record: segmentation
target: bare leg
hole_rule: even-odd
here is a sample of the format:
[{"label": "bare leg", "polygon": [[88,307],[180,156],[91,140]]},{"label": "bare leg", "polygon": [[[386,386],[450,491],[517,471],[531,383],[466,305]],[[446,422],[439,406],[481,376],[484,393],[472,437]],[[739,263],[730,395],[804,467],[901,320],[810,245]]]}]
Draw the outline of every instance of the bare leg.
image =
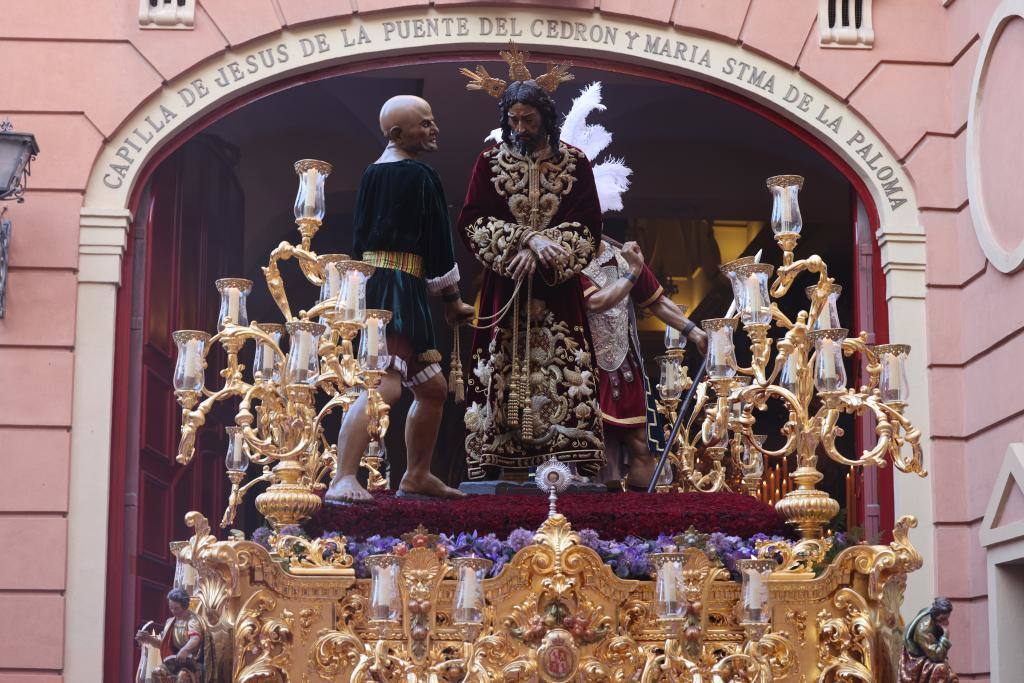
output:
[{"label": "bare leg", "polygon": [[[339,433],[338,444],[338,467],[334,478],[325,496],[326,502],[337,503],[369,501],[373,498],[358,481],[357,476],[360,461],[368,446],[370,438],[367,429],[370,420],[366,414],[367,396],[365,390],[346,413]],[[400,375],[392,369],[384,375],[378,388],[382,398],[389,405],[394,405],[400,397],[402,389]]]},{"label": "bare leg", "polygon": [[625,445],[629,456],[629,471],[627,479],[627,484],[632,487],[640,487],[646,489],[654,472],[657,463],[654,455],[650,452],[647,440],[646,427],[639,427],[629,431],[624,438]]},{"label": "bare leg", "polygon": [[447,383],[441,373],[413,387],[414,400],[406,418],[405,436],[408,465],[399,487],[402,492],[445,498],[454,498],[465,497],[465,494],[446,485],[430,472],[430,465],[440,426],[447,392]]}]

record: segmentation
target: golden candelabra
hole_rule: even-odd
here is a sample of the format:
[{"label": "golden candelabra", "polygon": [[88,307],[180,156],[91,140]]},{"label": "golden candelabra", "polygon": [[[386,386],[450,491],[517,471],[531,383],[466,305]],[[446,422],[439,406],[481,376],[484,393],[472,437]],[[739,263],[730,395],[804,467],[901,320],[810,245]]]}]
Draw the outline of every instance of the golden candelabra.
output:
[{"label": "golden candelabra", "polygon": [[[899,470],[924,476],[919,432],[904,415],[908,394],[905,362],[910,349],[902,344],[868,345],[866,332],[851,338],[840,325],[836,304],[841,288],[829,277],[826,263],[817,254],[797,261],[793,256],[803,225],[797,198],[804,178],[785,174],[766,180],[773,197],[772,228],[784,256],[771,284],[774,267],[746,256],[721,266],[733,288],[734,306],[727,317],[705,320],[702,325],[709,337],[707,368],[708,378],[697,386],[693,409],[671,448],[671,459],[677,471],[677,489],[703,491],[742,490],[757,497],[766,459],[785,459],[795,454],[796,469],[790,474],[795,486],[775,504],[780,514],[799,531],[804,542],[819,555],[823,528],[839,512],[839,504],[815,485],[823,478],[817,467],[819,449],[836,462],[850,467],[885,466],[890,459]],[[878,441],[855,458],[839,452],[836,439],[844,433],[837,423],[843,413],[874,416]],[[672,422],[676,418],[680,393],[690,385],[681,368],[680,352],[663,356],[659,410]],[[786,442],[776,450],[765,449],[765,435],[755,434],[755,411],[765,411],[769,400],[781,401],[789,416],[780,431]],[[784,296],[803,272],[818,274],[817,283],[805,289],[811,303],[791,320],[772,300]],[[867,382],[858,389],[848,388],[843,356],[859,354],[866,360]],[[750,366],[738,366],[732,338],[737,327],[741,325],[752,343]],[[777,342],[769,334],[773,324],[785,333]],[[770,367],[773,343],[779,348]]]},{"label": "golden candelabra", "polygon": [[[388,406],[376,391],[387,364],[386,328],[391,312],[365,308],[366,281],[375,269],[343,254],[316,255],[310,244],[324,217],[324,182],[332,167],[323,161],[303,160],[294,164],[300,183],[294,209],[301,243],[283,242],[272,251],[268,265],[263,270],[269,291],[286,321],[283,325],[249,321],[245,304],[253,282],[242,278],[223,278],[215,282],[221,298],[217,335],[189,329],[172,334],[179,352],[174,377],[175,394],[182,407],[182,426],[177,461],[187,465],[193,456],[197,434],[218,402],[239,400],[233,426],[227,428],[227,453],[225,461],[232,492],[220,526],[229,526],[245,493],[260,481],[270,484],[256,499],[256,507],[275,529],[304,521],[319,509],[322,480],[337,467],[337,447],[325,439],[322,421],[336,409],[347,410],[362,391],[366,391],[371,442],[370,457],[374,457],[389,425]],[[293,316],[278,263],[294,257],[307,281],[321,288],[317,304]],[[206,388],[207,356],[218,341],[226,353],[226,365],[220,373],[224,383],[217,391]],[[255,345],[251,374],[248,380],[239,354],[250,339]],[[382,487],[379,459],[371,472],[370,488]],[[249,463],[264,467],[262,473],[245,483]],[[284,333],[289,339],[287,355],[279,344]],[[352,350],[355,336],[362,335],[358,355]],[[319,391],[328,398],[321,408],[316,407]]]}]

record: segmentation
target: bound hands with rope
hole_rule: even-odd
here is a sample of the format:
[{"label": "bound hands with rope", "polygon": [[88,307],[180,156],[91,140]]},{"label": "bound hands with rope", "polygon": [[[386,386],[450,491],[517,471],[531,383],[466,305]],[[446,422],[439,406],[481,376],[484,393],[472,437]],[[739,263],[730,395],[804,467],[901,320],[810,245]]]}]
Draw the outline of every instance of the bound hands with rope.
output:
[{"label": "bound hands with rope", "polygon": [[553,269],[565,263],[569,255],[566,249],[552,240],[538,233],[534,233],[524,240],[524,245],[509,263],[509,273],[512,278],[518,281],[534,273],[538,262],[546,268]]}]

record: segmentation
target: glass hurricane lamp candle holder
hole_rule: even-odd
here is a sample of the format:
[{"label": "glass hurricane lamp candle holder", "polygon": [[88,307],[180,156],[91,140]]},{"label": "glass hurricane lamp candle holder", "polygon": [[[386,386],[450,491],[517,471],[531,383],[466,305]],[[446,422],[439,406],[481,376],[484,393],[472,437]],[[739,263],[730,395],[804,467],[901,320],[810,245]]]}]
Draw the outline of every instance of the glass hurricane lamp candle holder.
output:
[{"label": "glass hurricane lamp candle holder", "polygon": [[197,580],[197,573],[193,565],[185,561],[181,556],[182,552],[188,546],[188,542],[182,541],[175,541],[170,544],[170,549],[175,558],[175,569],[173,582],[173,586],[184,590],[188,595],[192,596]]},{"label": "glass hurricane lamp candle holder", "polygon": [[737,307],[744,325],[768,325],[772,320],[771,301],[769,295],[769,289],[768,280],[774,270],[774,266],[767,264],[754,263],[737,267],[733,271],[737,280],[739,296],[736,301]]},{"label": "glass hurricane lamp candle holder", "polygon": [[337,304],[335,318],[340,322],[361,325],[365,319],[366,309],[366,284],[369,276],[373,271],[372,266],[356,261],[349,260],[338,263],[338,267],[341,271],[341,286]]},{"label": "glass hurricane lamp candle holder", "polygon": [[910,345],[900,344],[874,345],[873,350],[881,366],[881,373],[879,377],[879,390],[883,403],[895,405],[905,405],[909,398],[909,383],[907,375],[906,364],[910,350]]},{"label": "glass hurricane lamp candle holder", "polygon": [[[814,317],[812,330],[831,329],[840,328],[841,324],[838,313],[837,305],[837,301],[843,290],[842,286],[833,284],[827,287],[828,291],[826,302],[820,309],[817,316]],[[807,298],[813,301],[814,294],[818,287],[814,285],[806,288]]]},{"label": "glass hurricane lamp candle holder", "polygon": [[319,319],[320,324],[329,325],[330,320],[337,308],[337,298],[341,291],[343,274],[339,266],[343,262],[351,260],[349,256],[344,254],[326,254],[318,257],[317,261],[322,279],[321,288],[317,305],[325,308]]},{"label": "glass hurricane lamp candle holder", "polygon": [[483,622],[484,597],[483,583],[492,564],[490,560],[484,558],[470,557],[462,557],[451,559],[457,577],[452,618],[454,623],[458,625],[477,625]]},{"label": "glass hurricane lamp candle holder", "polygon": [[742,268],[756,263],[756,257],[752,256],[744,256],[725,263],[720,266],[720,271],[728,277],[733,294],[734,300],[739,304],[743,296],[742,289],[743,285],[737,271]]},{"label": "glass hurricane lamp candle holder", "polygon": [[[283,359],[277,351],[275,346],[261,340],[256,343],[253,365],[253,373],[254,379],[265,381],[281,382],[281,367]],[[285,329],[284,325],[273,323],[256,323],[254,327],[272,338],[279,349],[281,339]]]},{"label": "glass hurricane lamp candle holder", "polygon": [[757,623],[769,623],[772,614],[768,608],[769,597],[768,584],[768,578],[777,565],[774,560],[758,559],[743,559],[735,561],[742,578],[741,594],[742,598],[742,622]]},{"label": "glass hurricane lamp candle holder", "polygon": [[711,318],[703,321],[701,325],[708,335],[707,373],[711,379],[721,379],[735,377],[737,369],[733,339],[736,321],[730,318]]},{"label": "glass hurricane lamp candle holder", "polygon": [[326,178],[332,171],[332,167],[329,163],[317,160],[306,159],[295,162],[294,167],[299,179],[299,186],[294,205],[294,214],[296,221],[310,220],[321,223],[325,214],[325,198],[324,185]]},{"label": "glass hurricane lamp candle holder", "polygon": [[250,460],[244,449],[242,428],[235,426],[230,426],[225,428],[227,436],[227,450],[225,458],[225,467],[229,473],[245,473],[249,465]]},{"label": "glass hurricane lamp candle holder", "polygon": [[799,193],[802,188],[804,177],[796,175],[779,175],[768,178],[766,183],[773,200],[771,219],[771,227],[775,235],[791,234],[798,235],[802,229],[802,218],[799,203]]},{"label": "glass hurricane lamp candle holder", "polygon": [[847,335],[848,330],[840,328],[817,330],[810,333],[809,337],[815,348],[814,380],[815,386],[819,393],[827,394],[846,390],[847,376],[843,359],[842,344]]},{"label": "glass hurricane lamp candle holder", "polygon": [[174,372],[173,385],[176,391],[195,392],[202,392],[205,382],[205,360],[206,348],[211,338],[210,334],[202,331],[190,330],[181,330],[173,333],[172,338],[177,346],[177,358]]},{"label": "glass hurricane lamp candle holder", "polygon": [[661,400],[678,400],[682,393],[684,382],[682,360],[678,355],[669,354],[657,357],[660,364],[661,373],[660,382],[657,387]]},{"label": "glass hurricane lamp candle holder", "polygon": [[247,297],[252,288],[253,281],[242,278],[222,278],[215,281],[216,288],[220,294],[220,306],[218,318],[218,331],[222,332],[229,323],[242,327],[248,326],[249,322],[246,305]]},{"label": "glass hurricane lamp candle holder", "polygon": [[390,361],[387,344],[386,333],[386,327],[391,318],[391,312],[385,310],[367,309],[365,313],[365,320],[359,346],[358,359],[361,369],[368,371],[382,371],[386,369]]},{"label": "glass hurricane lamp candle holder", "polygon": [[364,562],[371,572],[371,593],[369,609],[369,618],[371,622],[396,622],[400,620],[402,605],[399,580],[403,559],[399,556],[393,554],[369,555]]},{"label": "glass hurricane lamp candle holder", "polygon": [[288,384],[313,385],[320,372],[320,367],[318,351],[319,341],[326,328],[318,323],[299,321],[293,321],[284,325],[289,335],[289,349],[287,361],[286,376]]},{"label": "glass hurricane lamp candle holder", "polygon": [[649,557],[653,570],[653,575],[655,579],[655,610],[659,619],[668,620],[682,619],[686,614],[686,605],[681,584],[683,560],[683,553],[668,550],[661,553],[652,553]]}]

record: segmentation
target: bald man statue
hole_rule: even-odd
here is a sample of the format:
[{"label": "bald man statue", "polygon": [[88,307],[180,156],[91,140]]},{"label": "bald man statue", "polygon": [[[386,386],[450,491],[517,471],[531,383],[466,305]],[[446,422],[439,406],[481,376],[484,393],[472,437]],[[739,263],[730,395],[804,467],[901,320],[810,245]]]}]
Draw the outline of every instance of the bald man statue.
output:
[{"label": "bald man statue", "polygon": [[[427,295],[441,296],[446,304],[445,316],[450,325],[471,318],[474,309],[462,301],[459,291],[459,271],[454,259],[450,222],[443,187],[436,171],[418,159],[423,153],[436,151],[439,130],[428,102],[416,96],[400,96],[389,99],[380,112],[380,126],[388,144],[382,155],[363,174],[354,209],[354,257],[377,267],[367,286],[366,307],[393,311],[387,339],[392,361],[379,389],[383,399],[391,406],[399,399],[403,385],[412,391],[414,400],[406,419],[405,436],[408,466],[397,493],[399,497],[455,498],[465,495],[447,486],[429,471],[447,392],[447,383],[439,365],[441,357],[435,346],[433,325]],[[332,504],[373,502],[372,498],[356,479],[359,462],[369,443],[365,391],[345,415],[339,437],[339,461],[336,475],[324,499]]]}]

